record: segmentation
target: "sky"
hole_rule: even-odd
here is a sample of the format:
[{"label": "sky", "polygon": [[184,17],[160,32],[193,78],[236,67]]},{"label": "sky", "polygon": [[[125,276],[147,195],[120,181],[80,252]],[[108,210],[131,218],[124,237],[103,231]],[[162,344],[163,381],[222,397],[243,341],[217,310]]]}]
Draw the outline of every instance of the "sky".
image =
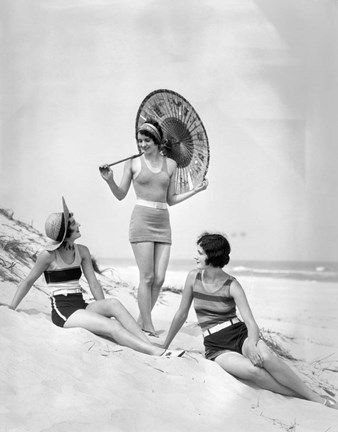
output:
[{"label": "sky", "polygon": [[[192,258],[196,239],[203,230],[226,233],[232,246],[232,260],[338,261],[338,204],[337,195],[338,173],[338,47],[338,2],[333,0],[140,0],[3,0],[0,5],[3,29],[0,55],[2,68],[0,175],[0,207],[14,209],[14,216],[43,231],[45,218],[52,212],[61,211],[61,195],[65,196],[69,207],[81,224],[82,240],[96,257],[133,257],[128,238],[129,219],[136,199],[133,188],[123,202],[116,200],[99,174],[98,166],[137,153],[134,131],[136,114],[142,100],[152,91],[165,88],[178,92],[193,105],[203,122],[209,138],[210,160],[207,190],[170,209],[173,237],[172,258]],[[113,170],[118,182],[122,176],[122,165]]]}]

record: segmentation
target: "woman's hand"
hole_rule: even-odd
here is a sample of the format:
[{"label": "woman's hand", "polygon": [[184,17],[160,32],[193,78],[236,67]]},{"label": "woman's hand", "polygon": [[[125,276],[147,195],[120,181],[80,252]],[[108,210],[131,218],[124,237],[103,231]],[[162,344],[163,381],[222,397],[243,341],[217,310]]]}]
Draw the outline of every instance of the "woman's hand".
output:
[{"label": "woman's hand", "polygon": [[106,164],[99,167],[100,173],[102,177],[106,182],[114,196],[119,200],[124,199],[128,192],[130,187],[133,175],[132,166],[131,160],[127,160],[124,165],[124,170],[122,179],[119,185],[117,185],[114,179],[114,174],[110,167]]},{"label": "woman's hand", "polygon": [[208,185],[208,183],[209,183],[207,179],[204,179],[201,183],[197,185],[194,189],[196,192],[197,193],[202,191],[206,189],[207,189]]},{"label": "woman's hand", "polygon": [[247,353],[248,357],[253,365],[259,367],[264,367],[264,360],[262,355],[256,344],[253,342],[248,341],[247,349]]},{"label": "woman's hand", "polygon": [[114,179],[114,175],[113,172],[108,165],[103,165],[99,167],[99,170],[102,177],[106,182],[108,182]]}]

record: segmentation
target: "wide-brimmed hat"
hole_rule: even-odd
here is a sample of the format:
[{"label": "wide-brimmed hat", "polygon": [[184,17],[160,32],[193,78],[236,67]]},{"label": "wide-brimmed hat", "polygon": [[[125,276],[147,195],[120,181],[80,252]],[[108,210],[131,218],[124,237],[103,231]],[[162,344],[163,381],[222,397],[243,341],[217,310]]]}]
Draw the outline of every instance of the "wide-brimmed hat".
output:
[{"label": "wide-brimmed hat", "polygon": [[46,234],[50,239],[46,246],[46,250],[50,251],[54,251],[61,245],[65,238],[67,232],[68,224],[70,213],[65,201],[64,197],[62,197],[63,211],[62,213],[53,213],[49,215],[45,223],[45,230]]}]

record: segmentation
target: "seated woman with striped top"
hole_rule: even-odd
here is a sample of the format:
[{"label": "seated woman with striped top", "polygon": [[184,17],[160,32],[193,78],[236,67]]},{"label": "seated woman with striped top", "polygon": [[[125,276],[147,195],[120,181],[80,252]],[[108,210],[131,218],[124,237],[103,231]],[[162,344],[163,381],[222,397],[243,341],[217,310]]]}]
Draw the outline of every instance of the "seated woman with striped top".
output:
[{"label": "seated woman with striped top", "polygon": [[[197,242],[197,253],[195,258],[197,265],[197,269],[191,271],[187,276],[180,306],[174,317],[163,347],[167,349],[177,333],[186,321],[190,307],[193,301],[199,325],[203,333],[206,358],[219,364],[225,371],[238,378],[265,389],[288,396],[296,397],[319,403],[337,409],[338,405],[331,397],[318,395],[303,383],[301,379],[279,358],[273,353],[259,336],[259,329],[254,318],[243,289],[239,282],[232,276],[223,271],[223,267],[230,261],[230,245],[226,238],[219,234],[210,234],[206,233],[201,236]],[[237,307],[242,320],[236,314]]]},{"label": "seated woman with striped top", "polygon": [[[152,344],[131,315],[117,299],[105,299],[102,288],[95,275],[89,250],[86,246],[74,244],[81,234],[79,229],[80,225],[69,211],[63,197],[63,212],[53,213],[47,218],[45,226],[46,233],[50,240],[45,249],[38,257],[34,266],[26,278],[19,285],[12,301],[10,308],[15,310],[38,278],[44,273],[50,292],[52,312],[51,317],[54,324],[60,327],[67,328],[81,327],[99,335],[113,339],[116,343],[126,346],[143,353],[158,356],[174,356],[179,357],[185,354],[183,350],[173,351],[165,350]],[[88,304],[83,298],[81,286],[79,282],[83,272],[87,280],[95,301]]]}]

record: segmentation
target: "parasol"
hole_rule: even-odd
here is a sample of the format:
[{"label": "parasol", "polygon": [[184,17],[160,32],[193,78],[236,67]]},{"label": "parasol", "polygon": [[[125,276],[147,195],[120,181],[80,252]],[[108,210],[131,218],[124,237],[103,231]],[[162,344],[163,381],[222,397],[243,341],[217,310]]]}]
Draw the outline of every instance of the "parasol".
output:
[{"label": "parasol", "polygon": [[130,156],[120,160],[114,162],[109,164],[102,165],[98,168],[101,169],[105,169],[103,168],[108,167],[116,165],[128,160],[136,158],[142,156],[143,152],[140,152],[140,153]]},{"label": "parasol", "polygon": [[162,149],[163,153],[168,157],[176,161],[177,167],[175,181],[176,193],[180,194],[191,190],[203,181],[207,173],[209,162],[209,144],[205,128],[199,116],[192,106],[184,97],[173,91],[164,89],[160,89],[152,92],[143,100],[138,110],[136,118],[136,133],[139,128],[146,120],[153,119],[159,123],[163,131],[164,138]]}]

